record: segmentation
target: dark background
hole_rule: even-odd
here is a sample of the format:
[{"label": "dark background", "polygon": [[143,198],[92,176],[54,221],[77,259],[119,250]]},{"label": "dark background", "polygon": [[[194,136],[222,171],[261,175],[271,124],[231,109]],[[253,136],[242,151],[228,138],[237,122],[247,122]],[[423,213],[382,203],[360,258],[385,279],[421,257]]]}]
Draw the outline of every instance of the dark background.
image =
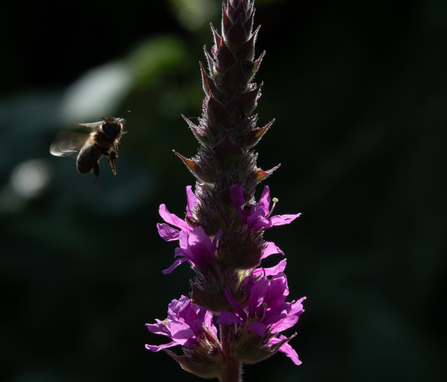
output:
[{"label": "dark background", "polygon": [[[149,334],[143,324],[165,318],[168,302],[187,293],[193,273],[185,264],[166,277],[160,272],[173,262],[175,243],[166,243],[157,235],[158,205],[164,203],[180,217],[185,210],[185,187],[195,181],[171,149],[189,157],[195,155],[198,145],[181,116],[199,117],[203,97],[197,61],[205,62],[202,48],[213,44],[208,22],[220,25],[220,0],[190,1],[190,15],[173,0],[112,2],[90,1],[9,3],[1,5],[0,48],[0,380],[12,382],[199,380],[183,371],[167,354],[147,351],[143,345],[167,342],[166,338]],[[256,52],[268,51],[256,80],[265,82],[258,110],[260,127],[275,117],[276,123],[256,148],[261,169],[283,164],[265,183],[280,201],[274,213],[304,213],[294,224],[269,230],[264,237],[282,247],[288,259],[289,301],[306,295],[305,311],[295,329],[299,333],[291,343],[304,363],[298,367],[282,354],[245,369],[245,381],[445,381],[446,334],[445,325],[446,218],[447,58],[447,3],[441,0],[407,1],[366,0],[359,2],[258,0],[255,24],[262,24]],[[104,116],[118,116],[130,109],[115,178],[103,159],[100,181],[93,185],[94,175],[78,175],[73,159],[52,157],[47,150],[56,132]]]}]

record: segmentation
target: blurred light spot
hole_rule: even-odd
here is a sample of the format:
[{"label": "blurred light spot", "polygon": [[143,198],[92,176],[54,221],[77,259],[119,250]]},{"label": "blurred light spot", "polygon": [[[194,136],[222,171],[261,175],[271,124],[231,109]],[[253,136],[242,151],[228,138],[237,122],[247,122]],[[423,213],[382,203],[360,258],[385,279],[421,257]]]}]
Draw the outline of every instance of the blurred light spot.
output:
[{"label": "blurred light spot", "polygon": [[31,198],[39,195],[49,182],[50,178],[50,172],[47,164],[43,160],[33,159],[34,160],[29,160],[18,165],[13,170],[11,178],[11,186],[13,191],[20,196],[24,198]]},{"label": "blurred light spot", "polygon": [[110,113],[114,112],[121,103],[132,87],[133,81],[133,77],[128,66],[121,62],[112,62],[93,69],[87,72],[67,89],[62,106],[61,116],[63,121],[70,123],[84,119],[97,118],[101,116],[108,117]]},{"label": "blurred light spot", "polygon": [[218,9],[220,9],[220,3],[213,0],[169,0],[179,20],[183,25],[183,26],[189,30],[197,30],[205,23],[209,23],[209,20],[216,14]]},{"label": "blurred light spot", "polygon": [[144,88],[162,83],[163,89],[157,90],[164,93],[165,81],[160,81],[160,78],[169,78],[170,83],[166,86],[175,86],[174,79],[173,72],[177,72],[184,67],[185,63],[188,59],[188,54],[184,43],[177,38],[170,36],[158,36],[147,39],[138,45],[132,52],[128,58],[129,67],[134,77],[136,86],[143,86]]}]

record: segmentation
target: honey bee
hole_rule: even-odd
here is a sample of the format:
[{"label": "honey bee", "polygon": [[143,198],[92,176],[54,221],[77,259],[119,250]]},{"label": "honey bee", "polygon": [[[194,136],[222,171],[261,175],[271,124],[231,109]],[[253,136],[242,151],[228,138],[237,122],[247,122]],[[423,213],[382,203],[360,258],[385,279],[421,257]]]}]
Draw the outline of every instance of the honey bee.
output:
[{"label": "honey bee", "polygon": [[91,130],[89,135],[73,131],[63,131],[58,133],[50,147],[50,153],[55,156],[69,156],[79,151],[76,162],[76,167],[79,173],[83,174],[93,172],[96,177],[95,184],[98,179],[100,174],[99,160],[104,156],[108,157],[110,165],[114,174],[116,175],[116,168],[113,161],[118,157],[118,145],[123,134],[127,133],[123,129],[124,118],[105,118],[101,117],[102,121],[90,123],[81,123],[80,126],[85,127]]}]

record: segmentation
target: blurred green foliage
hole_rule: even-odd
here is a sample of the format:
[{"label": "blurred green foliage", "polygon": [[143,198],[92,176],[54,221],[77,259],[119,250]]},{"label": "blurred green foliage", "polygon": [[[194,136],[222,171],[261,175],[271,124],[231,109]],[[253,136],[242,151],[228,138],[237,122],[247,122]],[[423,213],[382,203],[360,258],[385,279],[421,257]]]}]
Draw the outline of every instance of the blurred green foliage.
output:
[{"label": "blurred green foliage", "polygon": [[[156,233],[159,203],[180,216],[186,208],[185,187],[195,180],[171,150],[175,149],[189,158],[196,153],[197,143],[181,117],[198,118],[203,97],[198,62],[205,62],[201,47],[213,45],[208,22],[219,25],[220,0],[170,1],[151,3],[69,2],[62,7],[31,4],[23,11],[18,3],[5,5],[0,41],[3,54],[0,69],[0,377],[7,382],[68,381],[138,381],[170,379],[198,380],[180,369],[165,353],[154,354],[144,349],[144,343],[160,343],[165,339],[147,333],[144,323],[164,318],[169,301],[189,292],[190,270],[183,266],[168,277],[160,273],[173,262],[175,243],[165,243]],[[287,253],[290,300],[308,295],[293,344],[304,363],[298,368],[280,354],[260,364],[245,368],[245,380],[280,381],[443,381],[446,336],[444,328],[446,249],[447,75],[447,8],[442,0],[420,2],[372,1],[340,3],[328,1],[258,0],[255,25],[262,24],[256,52],[268,51],[256,80],[265,84],[258,108],[260,127],[275,117],[276,123],[256,148],[263,170],[282,162],[281,168],[265,182],[280,201],[275,210],[277,214],[304,212],[297,223],[267,232],[266,239],[274,242]],[[78,175],[73,159],[51,157],[48,149],[57,131],[109,116],[118,116],[130,109],[114,177],[104,159],[97,185],[92,174]]]}]

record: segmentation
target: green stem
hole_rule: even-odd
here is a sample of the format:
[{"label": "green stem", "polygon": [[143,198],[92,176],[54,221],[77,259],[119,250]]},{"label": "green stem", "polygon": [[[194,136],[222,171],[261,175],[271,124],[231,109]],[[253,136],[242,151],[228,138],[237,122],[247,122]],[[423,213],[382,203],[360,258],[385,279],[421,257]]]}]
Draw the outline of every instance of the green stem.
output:
[{"label": "green stem", "polygon": [[242,366],[241,362],[231,354],[231,343],[234,335],[235,329],[235,325],[220,325],[220,333],[221,339],[222,349],[224,356],[224,362],[221,371],[221,375],[220,382],[240,382],[243,380],[241,378]]}]

